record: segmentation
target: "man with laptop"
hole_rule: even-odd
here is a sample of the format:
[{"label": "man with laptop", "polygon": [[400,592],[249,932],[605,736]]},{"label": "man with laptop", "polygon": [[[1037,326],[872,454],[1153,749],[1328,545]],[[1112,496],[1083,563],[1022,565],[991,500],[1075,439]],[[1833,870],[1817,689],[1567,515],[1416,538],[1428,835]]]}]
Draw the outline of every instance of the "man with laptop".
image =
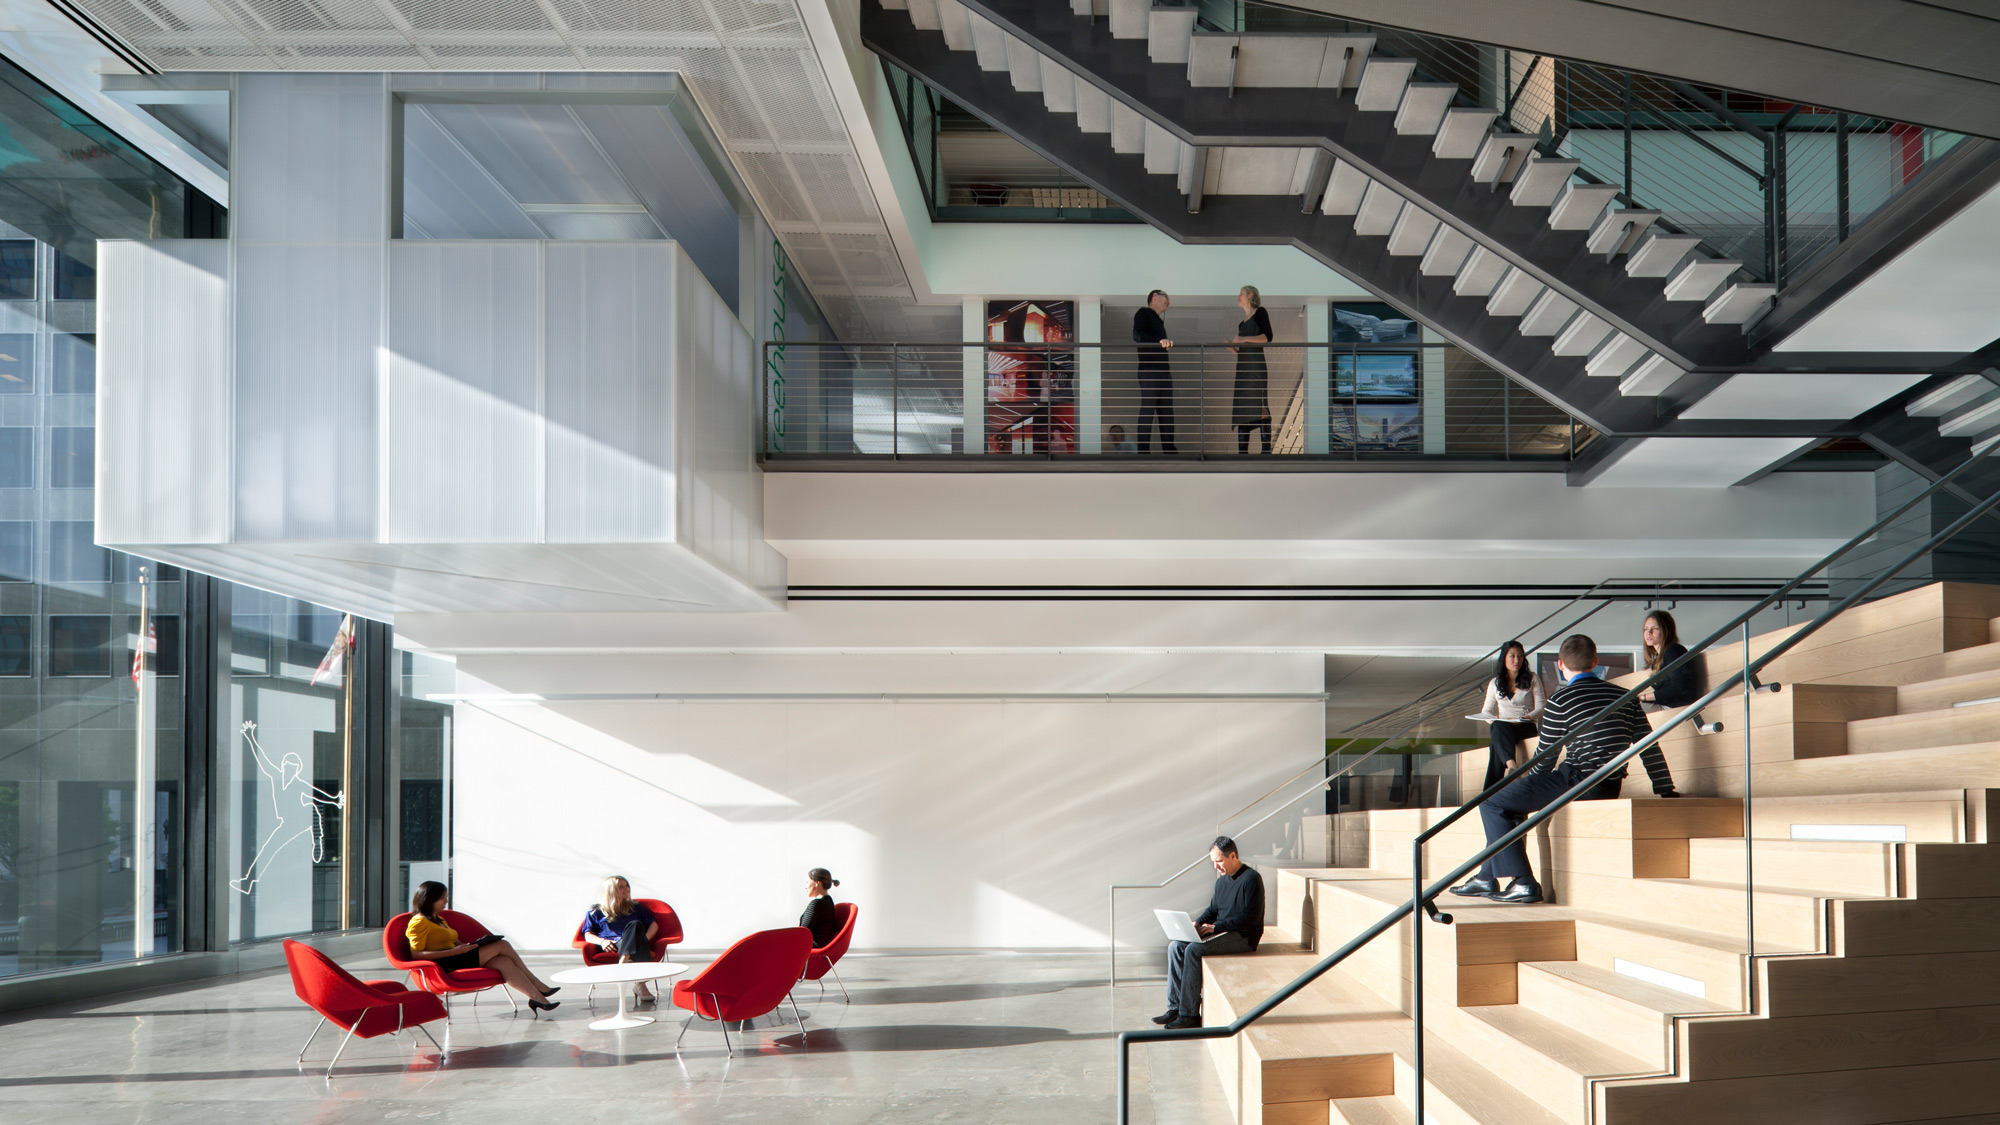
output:
[{"label": "man with laptop", "polygon": [[1209,906],[1194,920],[1181,911],[1155,911],[1171,939],[1168,948],[1168,1011],[1152,1020],[1171,1029],[1201,1027],[1202,987],[1201,961],[1204,956],[1254,952],[1260,943],[1264,922],[1264,890],[1260,875],[1239,858],[1236,843],[1226,835],[1215,839],[1209,856],[1218,874]]}]

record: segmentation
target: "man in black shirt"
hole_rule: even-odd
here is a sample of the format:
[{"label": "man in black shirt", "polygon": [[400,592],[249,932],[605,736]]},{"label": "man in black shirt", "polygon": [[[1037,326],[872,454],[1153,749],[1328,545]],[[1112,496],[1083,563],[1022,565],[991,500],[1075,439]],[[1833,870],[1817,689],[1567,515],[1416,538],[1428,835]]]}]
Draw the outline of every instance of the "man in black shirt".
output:
[{"label": "man in black shirt", "polygon": [[1146,306],[1139,309],[1134,317],[1133,340],[1138,346],[1137,376],[1140,387],[1140,411],[1136,427],[1136,449],[1139,454],[1151,453],[1151,429],[1157,425],[1163,454],[1174,455],[1178,452],[1175,440],[1174,393],[1168,353],[1174,344],[1167,334],[1162,315],[1170,305],[1169,296],[1156,288],[1149,294]]},{"label": "man in black shirt", "polygon": [[1260,943],[1264,922],[1264,889],[1259,874],[1240,860],[1235,842],[1227,836],[1216,838],[1209,857],[1218,873],[1210,905],[1195,921],[1204,942],[1170,941],[1168,952],[1169,1010],[1152,1021],[1174,1029],[1199,1027],[1202,992],[1201,959],[1208,955],[1254,952]]},{"label": "man in black shirt", "polygon": [[[1548,697],[1539,722],[1539,749],[1551,746],[1602,713],[1599,723],[1564,746],[1559,767],[1544,762],[1479,806],[1488,845],[1518,825],[1530,813],[1542,809],[1652,731],[1636,701],[1628,701],[1605,714],[1626,692],[1602,679],[1595,670],[1598,651],[1591,637],[1576,633],[1563,641],[1559,658],[1564,685]],[[1528,864],[1524,840],[1518,840],[1489,859],[1477,876],[1451,889],[1453,894],[1515,904],[1543,902],[1543,893]],[[1656,745],[1640,753],[1657,796],[1678,797],[1664,756]],[[1579,797],[1582,801],[1618,798],[1626,771],[1622,769]],[[1512,879],[1504,893],[1498,887],[1499,878]]]}]

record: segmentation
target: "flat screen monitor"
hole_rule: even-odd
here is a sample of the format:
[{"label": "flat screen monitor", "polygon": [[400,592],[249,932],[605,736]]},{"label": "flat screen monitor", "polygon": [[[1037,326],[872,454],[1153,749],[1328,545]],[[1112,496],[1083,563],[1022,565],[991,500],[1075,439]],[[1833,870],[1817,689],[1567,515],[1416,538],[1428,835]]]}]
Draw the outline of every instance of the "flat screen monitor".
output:
[{"label": "flat screen monitor", "polygon": [[1417,356],[1412,353],[1360,353],[1335,356],[1335,397],[1340,398],[1414,398],[1417,394]]}]

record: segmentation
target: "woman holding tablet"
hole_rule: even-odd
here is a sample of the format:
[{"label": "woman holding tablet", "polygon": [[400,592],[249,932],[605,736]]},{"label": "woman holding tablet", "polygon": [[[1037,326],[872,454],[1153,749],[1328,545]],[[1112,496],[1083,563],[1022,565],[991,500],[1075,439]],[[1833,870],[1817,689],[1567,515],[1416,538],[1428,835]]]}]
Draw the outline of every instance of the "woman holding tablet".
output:
[{"label": "woman holding tablet", "polygon": [[1529,669],[1524,647],[1519,641],[1510,641],[1503,648],[1496,663],[1494,674],[1487,684],[1481,714],[1491,717],[1489,728],[1490,759],[1483,788],[1489,788],[1502,777],[1510,767],[1517,745],[1538,733],[1536,723],[1545,705],[1545,692],[1542,684]]}]

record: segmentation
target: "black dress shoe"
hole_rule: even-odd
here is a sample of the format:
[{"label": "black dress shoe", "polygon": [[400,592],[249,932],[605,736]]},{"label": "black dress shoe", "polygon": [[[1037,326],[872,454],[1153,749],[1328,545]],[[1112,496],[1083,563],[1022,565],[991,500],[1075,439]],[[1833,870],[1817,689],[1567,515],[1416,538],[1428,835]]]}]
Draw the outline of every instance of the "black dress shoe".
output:
[{"label": "black dress shoe", "polygon": [[1160,1025],[1167,1025],[1173,1023],[1179,1019],[1179,1013],[1174,1010],[1169,1010],[1163,1014],[1152,1018],[1151,1022]]},{"label": "black dress shoe", "polygon": [[1465,897],[1491,897],[1497,893],[1499,888],[1493,880],[1481,877],[1475,877],[1450,889],[1449,893]]},{"label": "black dress shoe", "polygon": [[1175,1030],[1199,1028],[1204,1026],[1198,1017],[1180,1017],[1165,1025],[1168,1030]]},{"label": "black dress shoe", "polygon": [[1531,878],[1516,878],[1509,885],[1504,893],[1494,893],[1487,896],[1493,901],[1508,904],[1532,904],[1544,902],[1543,889]]}]

